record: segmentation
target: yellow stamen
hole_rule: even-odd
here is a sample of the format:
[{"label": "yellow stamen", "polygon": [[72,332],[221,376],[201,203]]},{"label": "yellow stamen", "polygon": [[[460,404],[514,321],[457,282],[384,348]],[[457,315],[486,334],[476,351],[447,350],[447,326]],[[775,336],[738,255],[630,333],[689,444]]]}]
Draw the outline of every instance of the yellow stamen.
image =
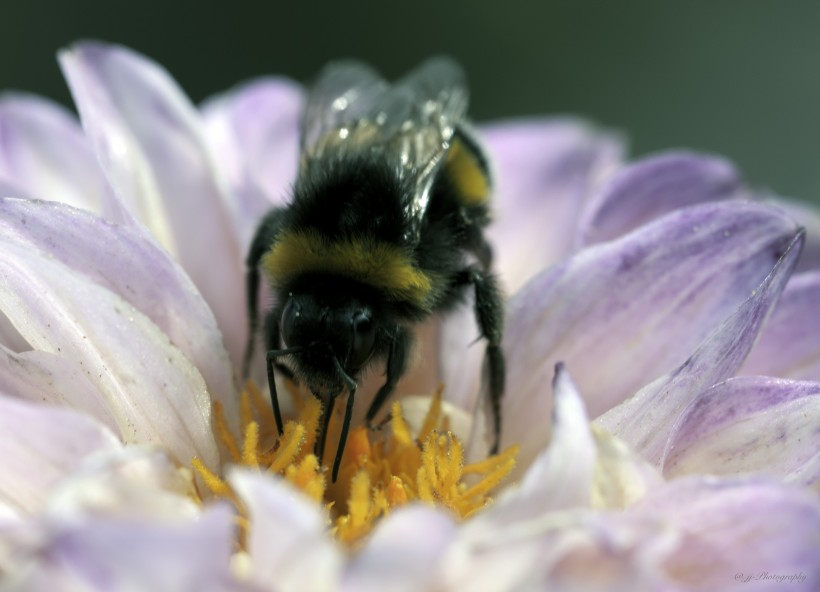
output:
[{"label": "yellow stamen", "polygon": [[[255,468],[258,468],[259,462],[257,454],[259,441],[259,427],[257,423],[249,420],[245,428],[245,434],[242,452],[242,457],[241,464]],[[245,397],[243,400],[247,400]]]},{"label": "yellow stamen", "polygon": [[[395,508],[415,500],[447,508],[460,518],[467,518],[491,502],[490,493],[514,468],[518,447],[512,447],[493,457],[465,466],[464,447],[459,439],[449,431],[449,420],[442,405],[442,387],[436,391],[418,434],[414,434],[405,418],[400,402],[393,402],[389,429],[371,431],[362,426],[353,427],[349,434],[336,483],[328,483],[328,469],[320,466],[313,452],[323,408],[315,397],[307,397],[295,403],[296,417],[286,423],[280,438],[271,409],[256,386],[249,382],[242,396],[240,405],[241,443],[229,430],[221,405],[214,403],[214,429],[219,440],[234,463],[281,476],[318,503],[323,503],[328,514],[328,525],[340,541],[354,546],[369,533],[380,518]],[[238,508],[241,524],[247,524],[247,516],[237,496],[226,481],[206,468],[197,458],[192,465],[214,496],[227,498]],[[341,427],[341,413],[338,408],[330,420],[325,458],[333,459]],[[471,475],[471,486],[463,482],[466,475]]]},{"label": "yellow stamen", "polygon": [[224,415],[224,409],[219,401],[214,401],[213,406],[214,429],[217,437],[229,453],[231,460],[236,463],[240,462],[241,456],[239,445],[231,432]]}]

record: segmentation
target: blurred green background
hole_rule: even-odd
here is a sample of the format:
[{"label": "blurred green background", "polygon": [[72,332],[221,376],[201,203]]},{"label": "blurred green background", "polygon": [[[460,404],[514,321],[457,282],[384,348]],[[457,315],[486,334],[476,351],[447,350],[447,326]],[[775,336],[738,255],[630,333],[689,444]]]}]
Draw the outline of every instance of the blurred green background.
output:
[{"label": "blurred green background", "polygon": [[666,148],[685,147],[725,154],[736,161],[753,184],[785,194],[820,202],[820,120],[815,113],[820,102],[820,2],[805,0],[785,2],[746,0],[667,2],[646,0],[618,2],[600,0],[552,1],[454,2],[423,0],[378,3],[353,0],[338,2],[201,2],[39,2],[4,2],[0,40],[0,86],[36,92],[71,104],[54,58],[57,49],[79,38],[97,38],[129,45],[166,65],[195,102],[251,77],[277,72],[307,81],[326,60],[353,55],[368,61],[392,78],[432,53],[450,53],[463,64],[471,80],[473,118],[483,120],[534,114],[574,113],[622,131],[630,138],[633,155]]}]

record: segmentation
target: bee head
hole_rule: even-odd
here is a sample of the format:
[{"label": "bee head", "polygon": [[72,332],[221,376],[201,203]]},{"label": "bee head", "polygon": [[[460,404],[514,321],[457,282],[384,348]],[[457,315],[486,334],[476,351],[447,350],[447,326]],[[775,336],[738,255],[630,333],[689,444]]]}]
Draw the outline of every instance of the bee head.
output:
[{"label": "bee head", "polygon": [[297,357],[299,368],[309,382],[332,384],[338,382],[337,369],[340,364],[347,374],[354,375],[366,365],[371,358],[377,343],[378,323],[373,308],[358,298],[343,297],[339,294],[321,295],[308,292],[289,294],[282,310],[279,328],[286,348],[301,348],[302,352]]}]

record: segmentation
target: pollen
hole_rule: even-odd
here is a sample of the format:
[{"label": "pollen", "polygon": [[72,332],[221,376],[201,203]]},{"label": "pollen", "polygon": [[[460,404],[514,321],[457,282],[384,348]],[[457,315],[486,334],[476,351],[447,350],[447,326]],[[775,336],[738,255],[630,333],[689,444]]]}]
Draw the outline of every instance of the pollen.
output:
[{"label": "pollen", "polygon": [[[337,481],[332,484],[327,467],[321,466],[313,451],[322,413],[321,403],[311,396],[295,402],[296,413],[294,418],[286,422],[282,436],[278,435],[274,416],[259,390],[252,382],[242,392],[239,433],[232,433],[220,404],[214,403],[214,430],[231,462],[259,471],[279,475],[323,507],[327,515],[328,527],[340,542],[353,546],[362,541],[379,521],[397,507],[414,502],[446,508],[460,519],[468,518],[491,503],[493,491],[514,468],[518,447],[514,446],[477,463],[466,463],[464,445],[449,429],[449,421],[443,409],[441,387],[433,396],[425,418],[417,432],[410,427],[399,401],[392,404],[389,424],[377,431],[358,426],[350,431]],[[248,528],[253,528],[239,499],[226,480],[210,471],[195,458],[192,464],[211,496],[228,500],[236,506],[243,539]],[[327,442],[338,442],[342,417],[335,415],[330,420]],[[333,455],[326,452],[325,457],[332,459]]]}]

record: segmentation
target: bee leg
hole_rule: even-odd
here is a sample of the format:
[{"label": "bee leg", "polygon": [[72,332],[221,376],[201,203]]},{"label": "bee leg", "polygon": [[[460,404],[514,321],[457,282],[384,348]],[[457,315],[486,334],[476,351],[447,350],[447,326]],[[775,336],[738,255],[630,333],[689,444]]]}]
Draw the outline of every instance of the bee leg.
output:
[{"label": "bee leg", "polygon": [[248,378],[254,351],[255,339],[258,327],[258,310],[259,272],[258,267],[262,257],[269,251],[282,224],[284,209],[280,208],[271,210],[261,222],[253,239],[246,261],[247,270],[246,275],[246,298],[248,318],[248,338],[242,366],[242,378]]},{"label": "bee leg", "polygon": [[336,361],[337,367],[346,383],[348,391],[348,395],[339,443],[337,449],[332,471],[332,482],[336,482],[339,470],[348,436],[357,386],[355,381],[345,373],[338,361]]},{"label": "bee leg", "polygon": [[501,348],[503,324],[503,301],[495,277],[489,273],[475,267],[469,267],[461,272],[458,281],[459,285],[472,284],[475,291],[475,313],[481,335],[488,343],[485,354],[484,370],[486,374],[493,421],[493,442],[490,449],[490,454],[497,454],[499,447],[501,432],[501,399],[504,391],[505,375],[505,362]]},{"label": "bee leg", "polygon": [[279,435],[282,436],[283,432],[283,424],[276,386],[274,372],[274,365],[278,365],[275,361],[277,353],[275,350],[268,350],[266,356],[267,376],[272,407]]},{"label": "bee leg", "polygon": [[319,465],[321,466],[323,458],[327,435],[328,430],[334,407],[336,397],[338,393],[334,393],[327,396],[324,400],[316,395],[322,402],[323,409],[322,412],[322,420],[317,439],[314,446],[314,453],[318,460]]},{"label": "bee leg", "polygon": [[[280,331],[279,317],[272,311],[266,316],[265,326],[266,346],[268,350],[280,350],[282,343]],[[279,371],[285,378],[294,382],[298,382],[291,368],[280,362],[273,362],[275,369]]]},{"label": "bee leg", "polygon": [[386,382],[378,391],[366,414],[366,423],[369,429],[375,429],[373,421],[394,389],[399,379],[405,372],[411,340],[410,335],[403,327],[397,326],[388,356],[386,372]]}]

